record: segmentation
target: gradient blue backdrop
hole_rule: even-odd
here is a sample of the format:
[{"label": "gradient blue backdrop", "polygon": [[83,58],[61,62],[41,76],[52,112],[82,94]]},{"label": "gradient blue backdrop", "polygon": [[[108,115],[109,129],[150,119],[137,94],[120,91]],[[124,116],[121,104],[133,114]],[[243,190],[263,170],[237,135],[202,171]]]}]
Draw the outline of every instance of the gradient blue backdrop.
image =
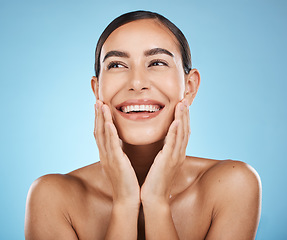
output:
[{"label": "gradient blue backdrop", "polygon": [[156,11],[164,15],[174,22],[185,34],[191,46],[194,67],[198,68],[201,73],[202,81],[198,95],[191,109],[191,124],[192,132],[187,152],[191,155],[220,159],[233,159],[245,161],[254,167],[261,176],[263,187],[263,208],[257,239],[264,240],[274,239],[279,240],[287,239],[286,202],[286,133],[287,110],[286,105],[286,42],[287,6],[286,1],[273,0],[265,1],[253,0],[233,1],[229,0],[183,1],[119,1],[110,0],[100,1],[68,1],[60,0],[40,1],[0,0],[0,69],[1,138],[0,153],[1,165],[0,184],[1,190],[0,239],[15,240],[24,239],[24,220],[26,196],[30,185],[39,176],[49,173],[65,173],[98,160],[98,153],[93,136],[94,98],[90,85],[90,79],[93,74],[94,50],[97,39],[105,27],[113,18],[127,11],[142,9]]}]

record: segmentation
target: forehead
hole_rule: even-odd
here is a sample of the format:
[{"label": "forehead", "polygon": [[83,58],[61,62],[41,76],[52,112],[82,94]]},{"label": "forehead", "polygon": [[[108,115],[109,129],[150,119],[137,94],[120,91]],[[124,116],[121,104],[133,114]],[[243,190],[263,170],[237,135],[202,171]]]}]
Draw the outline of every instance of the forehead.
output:
[{"label": "forehead", "polygon": [[132,54],[138,54],[139,52],[143,52],[149,49],[156,48],[164,48],[170,51],[176,56],[178,55],[180,58],[180,52],[177,39],[170,30],[158,21],[153,19],[145,19],[141,20],[137,20],[126,24],[118,28],[112,32],[103,45],[101,53],[101,60],[106,52],[113,50],[121,50],[126,51]]}]

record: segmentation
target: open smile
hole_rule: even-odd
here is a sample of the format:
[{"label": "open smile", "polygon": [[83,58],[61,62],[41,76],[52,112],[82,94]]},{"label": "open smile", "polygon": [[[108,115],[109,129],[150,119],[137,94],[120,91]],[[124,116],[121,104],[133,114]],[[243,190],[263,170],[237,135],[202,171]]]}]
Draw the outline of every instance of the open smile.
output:
[{"label": "open smile", "polygon": [[116,106],[116,108],[120,114],[122,116],[127,119],[134,120],[141,120],[153,118],[157,116],[162,110],[164,108],[164,104],[161,103],[157,101],[148,99],[131,99],[133,100],[128,100]]}]

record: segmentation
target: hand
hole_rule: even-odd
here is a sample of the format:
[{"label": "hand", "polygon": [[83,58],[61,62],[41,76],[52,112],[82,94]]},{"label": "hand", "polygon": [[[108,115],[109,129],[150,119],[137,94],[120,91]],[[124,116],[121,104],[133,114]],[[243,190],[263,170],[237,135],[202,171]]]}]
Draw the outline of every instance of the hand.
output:
[{"label": "hand", "polygon": [[185,153],[190,133],[188,104],[185,99],[177,104],[175,112],[175,118],[170,127],[167,134],[165,144],[162,150],[157,155],[151,168],[141,189],[141,199],[144,204],[152,204],[156,202],[161,204],[164,203],[168,204],[172,186],[176,176],[185,159],[186,155]]},{"label": "hand", "polygon": [[112,121],[111,113],[109,107],[105,104],[98,100],[95,105],[96,110],[95,127],[94,134],[99,150],[100,162],[112,185],[113,189],[113,198],[114,204],[123,204],[137,207],[140,203],[140,189],[136,175],[130,161],[126,155],[122,150],[120,143],[120,140],[118,136],[117,131]]}]

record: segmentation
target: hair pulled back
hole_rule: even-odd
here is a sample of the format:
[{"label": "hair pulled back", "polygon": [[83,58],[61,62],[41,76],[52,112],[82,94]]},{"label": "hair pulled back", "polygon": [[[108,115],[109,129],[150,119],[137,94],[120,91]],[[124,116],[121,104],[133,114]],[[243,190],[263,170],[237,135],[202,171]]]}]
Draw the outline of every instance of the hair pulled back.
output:
[{"label": "hair pulled back", "polygon": [[106,40],[112,32],[121,26],[130,22],[143,19],[153,19],[157,20],[171,31],[178,41],[181,54],[184,71],[187,75],[192,68],[191,55],[189,45],[184,35],[178,27],[176,26],[169,20],[160,14],[148,11],[144,11],[135,11],[126,13],[118,17],[111,22],[106,28],[101,35],[97,43],[95,54],[95,76],[99,78],[100,70],[100,56],[102,47]]}]

